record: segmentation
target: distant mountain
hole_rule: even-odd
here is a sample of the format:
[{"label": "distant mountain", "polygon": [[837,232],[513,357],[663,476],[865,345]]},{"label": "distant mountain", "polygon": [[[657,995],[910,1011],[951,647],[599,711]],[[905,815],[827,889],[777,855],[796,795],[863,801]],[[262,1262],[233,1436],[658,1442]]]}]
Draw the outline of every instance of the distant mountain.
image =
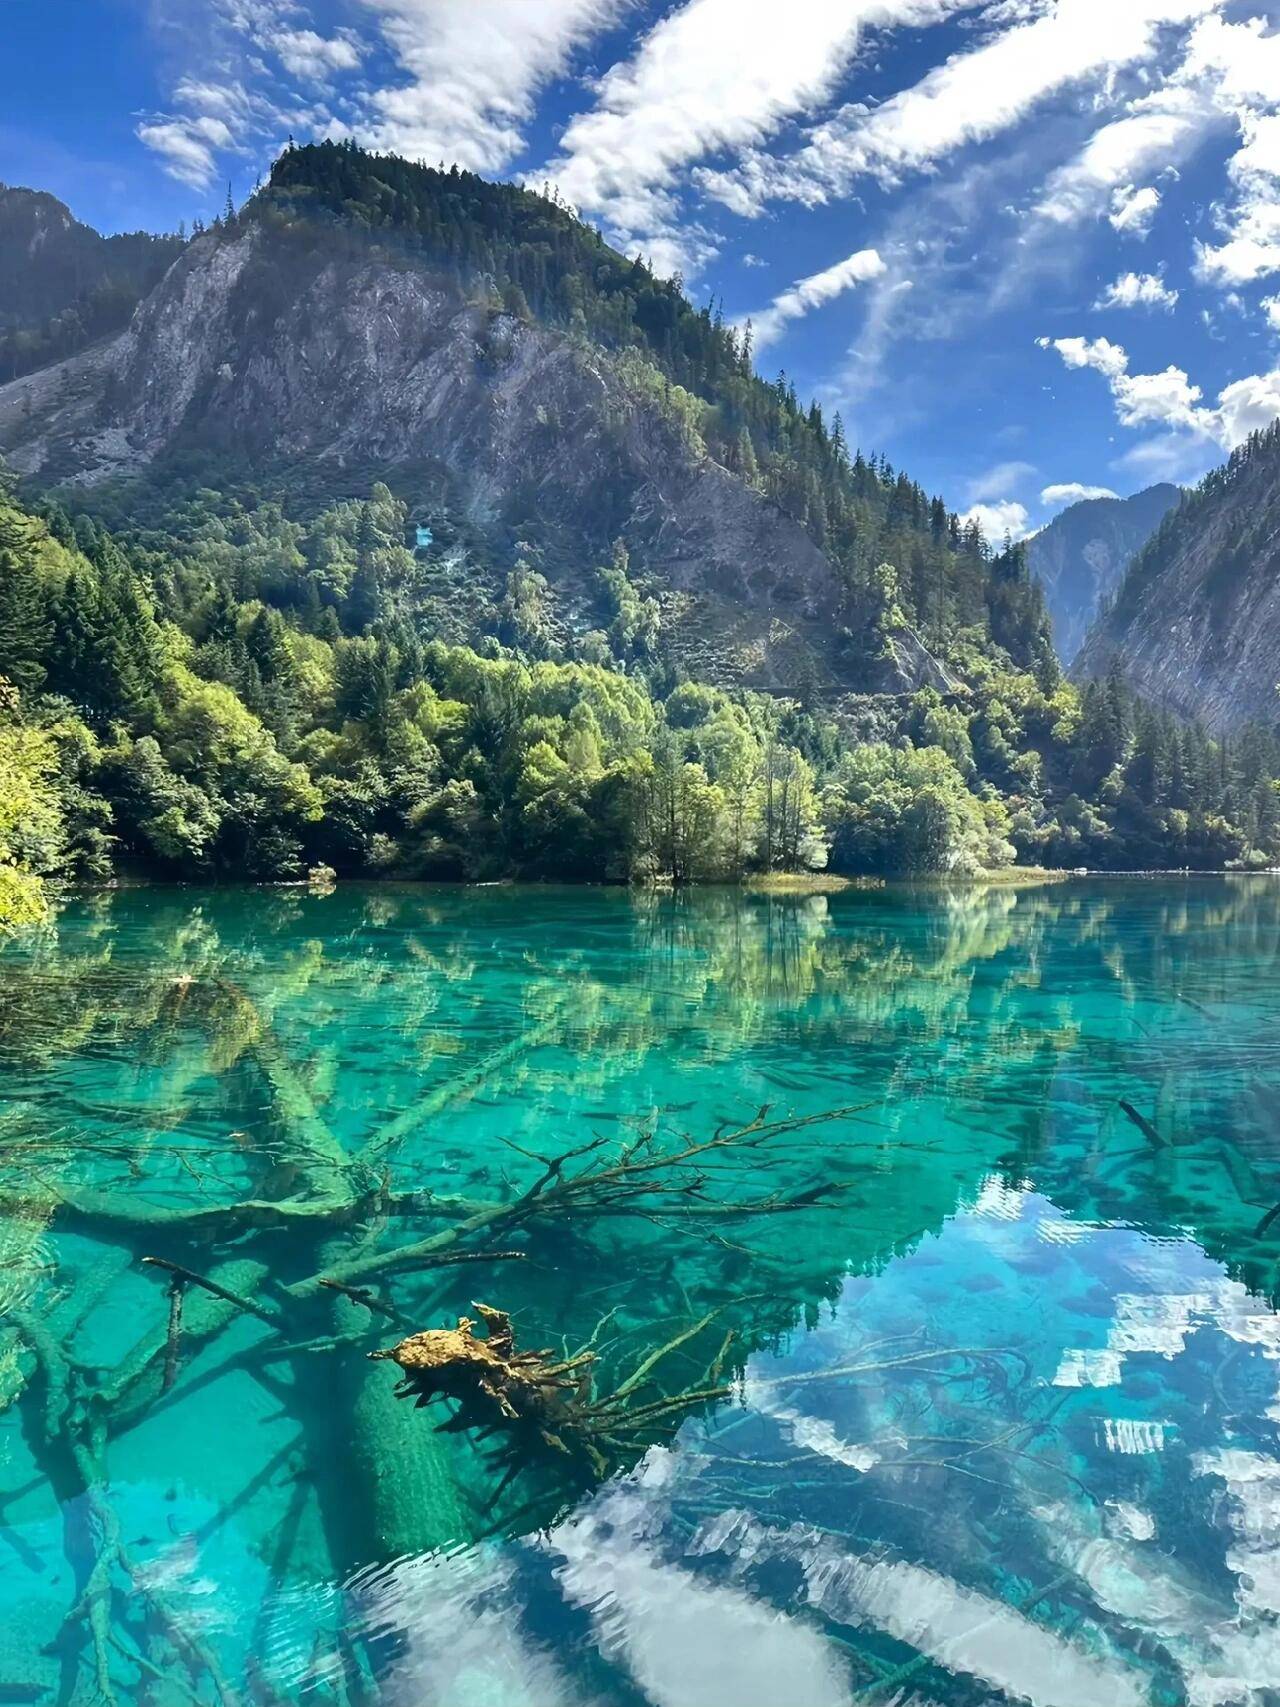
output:
[{"label": "distant mountain", "polygon": [[1280,421],[1249,439],[1174,508],[1130,564],[1110,612],[1093,628],[1076,661],[1077,675],[1100,678],[1117,663],[1138,691],[1176,712],[1200,718],[1211,730],[1226,731],[1254,719],[1275,723],[1280,709],[1280,428]]},{"label": "distant mountain", "polygon": [[223,485],[245,468],[293,507],[304,490],[322,503],[383,478],[425,519],[464,540],[473,589],[490,577],[499,601],[504,577],[522,559],[551,582],[555,620],[570,632],[596,627],[597,570],[620,540],[660,603],[676,666],[703,680],[808,695],[955,686],[937,656],[955,633],[979,631],[1024,668],[1052,658],[1042,603],[1018,551],[992,556],[980,533],[886,462],[849,453],[839,424],[802,405],[783,376],[771,383],[755,374],[751,345],[708,308],[694,309],[677,285],[616,252],[556,200],[456,170],[445,172],[331,143],[288,150],[245,210],[193,240],[113,342],[0,388],[0,449],[20,474],[89,488],[128,475],[164,490],[174,468],[204,460],[205,485]]},{"label": "distant mountain", "polygon": [[1064,663],[1072,663],[1092,623],[1118,585],[1129,562],[1181,496],[1179,487],[1162,482],[1126,498],[1085,499],[1066,508],[1027,543],[1028,564],[1043,588],[1057,650]]},{"label": "distant mountain", "polygon": [[106,237],[76,219],[62,202],[46,192],[0,184],[0,383],[75,352],[92,340],[118,330],[184,247],[184,238],[138,232]]}]

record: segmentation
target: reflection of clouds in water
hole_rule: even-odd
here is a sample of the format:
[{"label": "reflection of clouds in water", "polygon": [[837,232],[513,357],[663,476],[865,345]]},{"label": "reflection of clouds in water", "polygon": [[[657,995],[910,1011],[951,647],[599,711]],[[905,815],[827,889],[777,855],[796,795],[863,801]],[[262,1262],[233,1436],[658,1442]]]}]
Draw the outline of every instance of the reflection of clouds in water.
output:
[{"label": "reflection of clouds in water", "polygon": [[1139,1707],[1149,1699],[1140,1681],[1122,1666],[1050,1631],[1002,1601],[965,1588],[929,1569],[898,1560],[862,1556],[849,1552],[836,1540],[800,1524],[785,1530],[769,1529],[745,1511],[727,1512],[708,1524],[691,1544],[698,1552],[723,1554],[734,1571],[769,1562],[793,1561],[804,1572],[804,1601],[848,1627],[875,1627],[955,1672],[966,1674],[1015,1698],[1047,1707]]},{"label": "reflection of clouds in water", "polygon": [[867,1472],[880,1461],[880,1453],[870,1446],[848,1441],[841,1437],[831,1422],[804,1412],[781,1401],[775,1384],[757,1379],[748,1372],[743,1381],[742,1398],[751,1410],[778,1423],[786,1436],[797,1448],[832,1460],[859,1472]]},{"label": "reflection of clouds in water", "polygon": [[[1049,1242],[1059,1266],[1049,1295],[983,1287],[1006,1339],[1038,1344],[1037,1374],[1005,1416],[996,1390],[952,1388],[947,1428],[963,1436],[980,1413],[993,1437],[1012,1418],[1068,1406],[1063,1430],[1028,1442],[1033,1450],[983,1465],[1001,1478],[1000,1515],[1024,1598],[969,1575],[975,1561],[955,1541],[984,1519],[956,1482],[910,1527],[874,1535],[875,1493],[894,1489],[895,1459],[920,1450],[887,1425],[898,1397],[934,1379],[926,1364],[832,1387],[822,1371],[865,1360],[867,1338],[888,1327],[891,1342],[872,1356],[915,1355],[912,1324],[924,1311],[934,1341],[974,1324],[963,1282],[1021,1268],[1059,1212],[1036,1193],[992,1185],[920,1252],[892,1261],[876,1279],[851,1278],[829,1321],[786,1350],[754,1355],[742,1381],[743,1410],[685,1430],[671,1450],[654,1449],[632,1474],[616,1479],[546,1538],[434,1561],[407,1561],[368,1578],[359,1590],[371,1628],[400,1633],[388,1699],[397,1707],[601,1707],[640,1700],[654,1707],[846,1707],[865,1678],[816,1619],[859,1632],[878,1652],[885,1637],[926,1661],[977,1688],[1040,1707],[1146,1707],[1172,1684],[1189,1707],[1266,1707],[1280,1674],[1280,1461],[1229,1443],[1244,1411],[1166,1425],[1120,1412],[1128,1374],[1185,1366],[1198,1329],[1265,1361],[1280,1357],[1280,1324],[1272,1311],[1188,1242],[1152,1245],[1131,1228],[1081,1225],[1079,1239]],[[728,1512],[697,1509],[715,1480],[718,1438],[751,1417],[763,1425],[755,1449],[776,1479],[779,1436],[803,1465],[832,1465],[830,1486],[846,1519],[856,1506],[873,1537],[863,1544],[783,1510],[762,1517],[746,1484]],[[1180,1506],[1220,1533],[1221,1550],[1173,1550],[1160,1539]],[[1100,1344],[1071,1346],[1082,1321],[1070,1301],[1105,1277],[1115,1289],[1086,1315]],[[544,1641],[528,1632],[527,1619],[559,1593],[558,1635]],[[1174,1384],[1147,1393],[1172,1406],[1195,1401]],[[1090,1498],[1070,1495],[1077,1471],[1094,1490]],[[685,1541],[673,1508],[698,1524]],[[918,1681],[908,1658],[904,1688]]]},{"label": "reflection of clouds in water", "polygon": [[[583,1511],[543,1540],[398,1561],[361,1573],[346,1586],[362,1643],[380,1664],[382,1700],[392,1707],[605,1707],[609,1701],[638,1698],[656,1707],[766,1707],[792,1700],[807,1707],[845,1707],[851,1698],[846,1667],[837,1649],[810,1627],[742,1589],[694,1575],[657,1551],[669,1517],[666,1483],[676,1458],[658,1449],[632,1474],[605,1488]],[[521,1627],[532,1576],[546,1590],[550,1576],[568,1604],[587,1614],[593,1646],[627,1678],[618,1692],[602,1696],[568,1673],[572,1654],[554,1655]]]},{"label": "reflection of clouds in water", "polygon": [[379,1700],[389,1707],[595,1707],[596,1699],[569,1678],[549,1650],[522,1631],[516,1566],[522,1548],[507,1550],[494,1547],[397,1560],[362,1572],[346,1586],[363,1644],[379,1659]]},{"label": "reflection of clouds in water", "polygon": [[[1180,1672],[1187,1707],[1270,1707],[1280,1670],[1280,1635],[1272,1617],[1254,1615],[1278,1610],[1267,1589],[1277,1583],[1278,1551],[1255,1532],[1252,1543],[1226,1551],[1227,1568],[1241,1575],[1236,1618],[1171,1556],[1152,1549],[1150,1519],[1130,1511],[1117,1522],[1114,1514],[1062,1503],[1039,1511],[1053,1554],[1089,1588],[1101,1610],[1144,1637],[1156,1637]],[[1225,1452],[1196,1460],[1197,1471],[1225,1477],[1233,1494],[1255,1485],[1254,1476],[1266,1487],[1261,1506],[1251,1506],[1271,1538],[1280,1524],[1280,1463],[1248,1453]]]},{"label": "reflection of clouds in water", "polygon": [[851,1699],[847,1669],[834,1645],[806,1625],[736,1587],[711,1581],[667,1562],[652,1546],[636,1543],[636,1532],[651,1525],[656,1488],[650,1485],[666,1455],[653,1454],[647,1472],[613,1485],[583,1517],[558,1529],[549,1543],[564,1559],[555,1572],[567,1597],[590,1611],[601,1651],[624,1664],[654,1707],[765,1707],[792,1701],[807,1707],[841,1707]]}]

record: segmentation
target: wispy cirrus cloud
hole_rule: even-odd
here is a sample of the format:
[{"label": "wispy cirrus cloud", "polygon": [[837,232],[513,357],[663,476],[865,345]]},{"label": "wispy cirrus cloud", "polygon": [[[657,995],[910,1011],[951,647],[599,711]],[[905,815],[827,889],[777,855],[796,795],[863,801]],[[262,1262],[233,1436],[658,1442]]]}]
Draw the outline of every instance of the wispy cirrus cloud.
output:
[{"label": "wispy cirrus cloud", "polygon": [[157,10],[159,38],[187,67],[174,78],[169,110],[142,115],[134,134],[158,158],[166,174],[197,190],[206,189],[220,177],[228,157],[238,162],[256,153],[269,155],[293,132],[320,134],[343,128],[328,104],[334,80],[358,71],[365,49],[356,31],[345,27],[328,36],[311,27],[310,15],[300,0],[206,0],[198,4],[175,2]]},{"label": "wispy cirrus cloud", "polygon": [[1073,225],[1106,212],[1114,229],[1144,236],[1161,199],[1159,193],[1150,183],[1135,191],[1134,184],[1181,161],[1202,142],[1213,128],[1224,123],[1223,115],[1206,92],[1171,80],[1155,91],[1135,99],[1125,111],[1093,132],[1076,155],[1052,173],[1034,210],[1038,216],[1056,225]]},{"label": "wispy cirrus cloud", "polygon": [[1034,464],[1023,460],[1008,460],[993,465],[968,482],[966,495],[969,502],[974,503],[994,500],[1018,485],[1036,472]]},{"label": "wispy cirrus cloud", "polygon": [[477,171],[500,172],[521,152],[538,97],[549,82],[569,71],[575,53],[624,16],[630,0],[361,0],[396,62],[396,80],[372,91],[367,104],[369,139],[374,145],[433,163],[442,158]]},{"label": "wispy cirrus cloud", "polygon": [[158,157],[165,171],[179,181],[196,189],[206,188],[216,177],[218,153],[235,145],[235,134],[225,120],[206,114],[159,117],[139,122],[136,133],[140,141]]},{"label": "wispy cirrus cloud", "polygon": [[334,74],[358,69],[363,57],[363,46],[353,31],[344,30],[331,37],[326,37],[309,28],[282,30],[274,36],[272,45],[283,67],[293,75],[307,82],[326,85]]},{"label": "wispy cirrus cloud", "polygon": [[876,249],[863,249],[829,267],[798,281],[774,298],[769,307],[750,317],[757,350],[775,341],[780,336],[788,322],[798,319],[829,302],[858,285],[883,276],[887,266]]},{"label": "wispy cirrus cloud", "polygon": [[955,56],[872,110],[851,105],[811,131],[803,148],[782,160],[751,156],[717,185],[722,198],[742,211],[761,209],[767,199],[780,197],[815,203],[846,194],[861,176],[894,185],[908,174],[928,170],[959,150],[1012,129],[1046,99],[1080,83],[1105,81],[1123,68],[1154,58],[1163,26],[1182,23],[1212,10],[1224,0],[1132,0],[1108,13],[1106,29],[1100,28],[1097,0],[1062,0],[995,34],[968,53]]},{"label": "wispy cirrus cloud", "polygon": [[783,10],[775,0],[690,0],[664,15],[626,60],[617,63],[597,82],[595,104],[571,119],[546,170],[573,205],[602,219],[622,245],[678,252],[682,219],[676,196],[688,183],[715,192],[717,178],[697,164],[720,151],[741,151],[770,139],[789,118],[810,112],[829,98],[856,51],[864,29],[927,24],[957,9],[965,0],[793,0]]}]

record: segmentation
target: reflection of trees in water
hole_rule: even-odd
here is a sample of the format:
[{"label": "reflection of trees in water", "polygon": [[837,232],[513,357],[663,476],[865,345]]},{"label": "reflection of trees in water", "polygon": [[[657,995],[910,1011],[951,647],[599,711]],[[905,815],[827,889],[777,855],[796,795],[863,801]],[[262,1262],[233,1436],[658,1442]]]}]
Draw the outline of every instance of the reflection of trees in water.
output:
[{"label": "reflection of trees in water", "polygon": [[[1190,1040],[1229,1057],[1212,1005],[1227,1004],[1231,1046],[1242,1058],[1256,1047],[1238,968],[1204,959],[1204,941],[1242,942],[1266,966],[1276,950],[1277,895],[1268,885],[1234,884],[1198,900],[1063,888],[784,898],[718,893],[537,899],[513,892],[345,891],[322,903],[297,894],[101,896],[0,958],[0,1046],[19,1107],[0,1136],[11,1260],[38,1272],[28,1320],[0,1329],[1,1395],[55,1417],[40,1395],[59,1386],[104,1421],[96,1436],[71,1403],[47,1450],[76,1430],[70,1485],[127,1476],[149,1428],[166,1416],[165,1457],[196,1465],[246,1381],[268,1390],[303,1435],[262,1447],[242,1519],[279,1540],[273,1569],[284,1578],[343,1560],[438,1544],[502,1519],[468,1442],[437,1441],[362,1355],[399,1332],[355,1297],[318,1290],[317,1275],[337,1275],[420,1327],[463,1313],[476,1294],[514,1308],[522,1344],[597,1341],[604,1387],[703,1314],[715,1315],[671,1360],[670,1388],[692,1385],[732,1335],[727,1368],[817,1317],[850,1268],[871,1268],[937,1225],[1001,1157],[1088,1215],[1121,1186],[1134,1219],[1207,1211],[1187,1136],[1201,1107],[1235,1095],[1222,1074],[1209,1094],[1177,1087]],[[855,1103],[860,1113],[834,1128],[799,1132],[705,1186],[719,1206],[828,1181],[844,1188],[834,1203],[795,1217],[689,1218],[650,1203],[644,1214],[506,1215],[538,1175],[529,1147],[556,1154],[596,1130],[617,1150],[659,1117],[628,1093],[670,1070],[673,1082],[810,1113]],[[232,1299],[267,1300],[272,1327],[199,1288],[183,1293],[176,1356],[164,1290],[135,1271],[144,1251],[208,1274]],[[400,1251],[434,1260],[477,1215],[490,1219],[456,1240],[459,1251],[518,1247],[524,1260],[413,1268]],[[1116,1106],[1172,1080],[1150,1118],[1170,1143],[1154,1145]],[[90,1344],[123,1317],[137,1333],[89,1377]],[[102,1551],[103,1617],[138,1564]],[[269,1451],[302,1453],[311,1479],[284,1487]],[[692,1112],[667,1111],[664,1131],[705,1118],[706,1095]],[[1146,1036],[1183,993],[1173,1036]],[[159,1651],[179,1640],[158,1608]],[[374,1052],[386,1077],[355,1078]]]}]

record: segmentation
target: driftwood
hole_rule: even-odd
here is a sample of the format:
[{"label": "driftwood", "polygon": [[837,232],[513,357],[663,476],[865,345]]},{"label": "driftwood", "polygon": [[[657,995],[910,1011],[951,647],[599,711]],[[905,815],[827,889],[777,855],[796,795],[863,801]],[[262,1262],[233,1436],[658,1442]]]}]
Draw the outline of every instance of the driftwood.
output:
[{"label": "driftwood", "polygon": [[477,1301],[474,1306],[486,1330],[478,1337],[472,1318],[460,1317],[456,1327],[424,1331],[369,1355],[372,1360],[392,1360],[403,1373],[396,1396],[413,1399],[418,1409],[440,1400],[454,1406],[440,1432],[472,1431],[480,1439],[503,1435],[508,1476],[546,1460],[548,1452],[579,1463],[601,1478],[620,1461],[639,1454],[661,1421],[728,1395],[730,1389],[718,1383],[719,1369],[729,1345],[726,1339],[704,1383],[641,1405],[634,1400],[659,1362],[711,1322],[713,1311],[650,1355],[623,1383],[603,1397],[595,1394],[593,1380],[594,1351],[585,1348],[572,1356],[558,1357],[550,1350],[520,1351],[507,1313]]},{"label": "driftwood", "polygon": [[[183,991],[234,1015],[241,1052],[255,1064],[270,1097],[272,1134],[235,1201],[192,1171],[193,1191],[150,1201],[128,1144],[101,1148],[100,1159],[129,1169],[119,1188],[74,1184],[64,1175],[0,1190],[0,1211],[25,1231],[62,1223],[103,1239],[103,1257],[63,1296],[52,1282],[47,1307],[12,1313],[3,1332],[14,1353],[0,1396],[37,1408],[28,1432],[44,1462],[85,1493],[97,1537],[97,1556],[67,1623],[85,1642],[97,1692],[110,1704],[130,1693],[121,1676],[164,1677],[192,1701],[235,1699],[214,1655],[153,1588],[145,1589],[157,1644],[148,1651],[114,1621],[112,1595],[136,1577],[110,1497],[107,1458],[113,1442],[162,1406],[179,1404],[192,1386],[239,1366],[272,1391],[281,1363],[334,1384],[345,1435],[342,1514],[368,1513],[361,1557],[417,1553],[484,1532],[500,1492],[522,1470],[542,1471],[547,1488],[533,1516],[542,1522],[555,1488],[597,1480],[638,1455],[690,1410],[726,1396],[721,1373],[734,1335],[692,1360],[693,1383],[662,1380],[715,1320],[692,1309],[665,1344],[641,1349],[629,1374],[600,1390],[597,1336],[575,1352],[522,1351],[504,1311],[476,1305],[484,1334],[467,1317],[380,1351],[376,1335],[389,1321],[403,1332],[421,1318],[421,1291],[411,1309],[396,1290],[422,1271],[491,1264],[517,1274],[534,1229],[559,1226],[576,1237],[602,1217],[640,1217],[662,1227],[682,1225],[721,1244],[720,1226],[758,1216],[803,1213],[836,1200],[841,1187],[827,1179],[764,1195],[741,1186],[755,1152],[842,1114],[775,1118],[764,1108],[749,1123],[696,1138],[656,1129],[589,1139],[543,1155],[509,1144],[532,1178],[509,1199],[440,1197],[420,1190],[397,1190],[368,1166],[555,1028],[553,1018],[482,1058],[414,1109],[395,1114],[357,1158],[346,1153],[268,1021],[242,990],[222,980],[191,981]],[[167,1282],[134,1346],[109,1369],[77,1360],[76,1333],[113,1281],[139,1259]],[[311,1273],[286,1285],[277,1279],[271,1239],[289,1234],[291,1258],[310,1252]],[[398,1364],[401,1392],[451,1412],[435,1430],[398,1399],[383,1360]],[[195,1357],[239,1325],[223,1363]],[[462,1489],[474,1480],[474,1507]]]}]

